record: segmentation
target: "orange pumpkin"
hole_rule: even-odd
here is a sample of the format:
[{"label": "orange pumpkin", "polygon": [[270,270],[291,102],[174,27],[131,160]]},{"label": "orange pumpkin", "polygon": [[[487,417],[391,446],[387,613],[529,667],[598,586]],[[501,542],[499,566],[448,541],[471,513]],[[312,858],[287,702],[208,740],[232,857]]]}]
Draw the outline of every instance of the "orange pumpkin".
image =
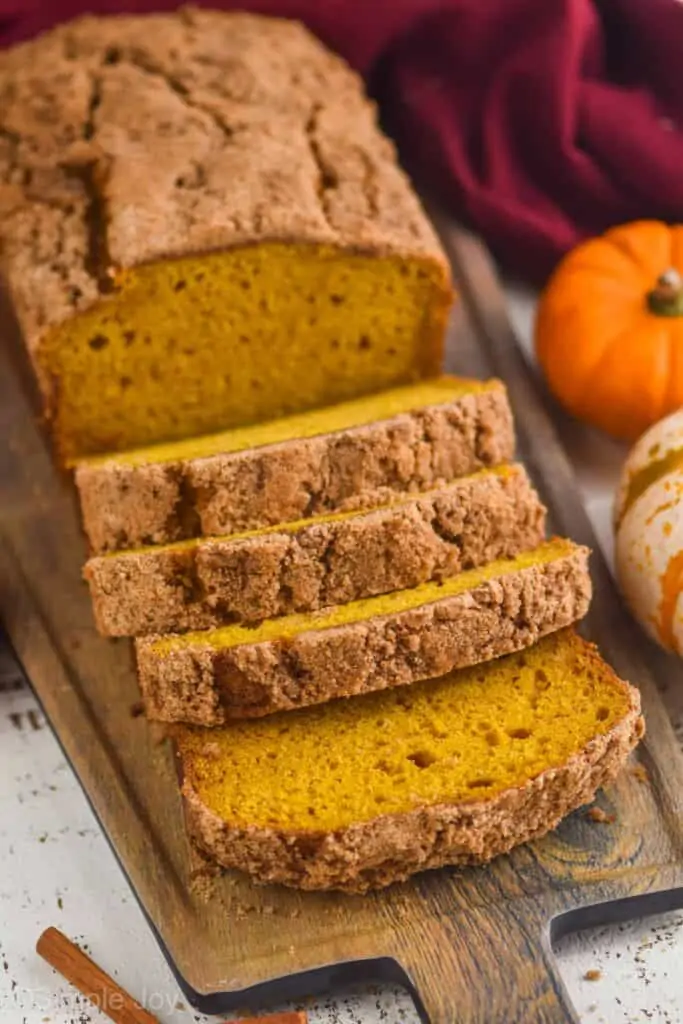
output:
[{"label": "orange pumpkin", "polygon": [[635,439],[648,427],[683,404],[683,226],[670,227],[657,221],[640,221],[612,229],[603,236],[581,244],[561,261],[541,298],[536,321],[536,353],[552,393],[571,414],[619,439]]}]

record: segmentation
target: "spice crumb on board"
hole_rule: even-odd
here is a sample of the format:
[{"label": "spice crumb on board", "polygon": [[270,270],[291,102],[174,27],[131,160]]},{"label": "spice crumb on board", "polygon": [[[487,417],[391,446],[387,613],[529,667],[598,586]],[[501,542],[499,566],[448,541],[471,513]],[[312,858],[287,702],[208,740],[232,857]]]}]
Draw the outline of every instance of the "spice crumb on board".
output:
[{"label": "spice crumb on board", "polygon": [[631,775],[641,782],[646,783],[649,781],[649,777],[646,767],[641,763],[637,763],[631,768]]},{"label": "spice crumb on board", "polygon": [[216,884],[217,878],[216,874],[207,869],[203,868],[191,872],[189,878],[189,887],[193,896],[205,903],[212,901],[217,896]]},{"label": "spice crumb on board", "polygon": [[588,819],[596,823],[613,823],[616,819],[614,814],[607,814],[602,808],[594,807],[589,809],[586,815]]},{"label": "spice crumb on board", "polygon": [[599,981],[602,977],[602,972],[598,969],[588,969],[584,975],[584,979],[588,981]]},{"label": "spice crumb on board", "polygon": [[130,707],[130,714],[132,718],[137,718],[143,716],[145,711],[144,701],[140,700],[133,703]]}]

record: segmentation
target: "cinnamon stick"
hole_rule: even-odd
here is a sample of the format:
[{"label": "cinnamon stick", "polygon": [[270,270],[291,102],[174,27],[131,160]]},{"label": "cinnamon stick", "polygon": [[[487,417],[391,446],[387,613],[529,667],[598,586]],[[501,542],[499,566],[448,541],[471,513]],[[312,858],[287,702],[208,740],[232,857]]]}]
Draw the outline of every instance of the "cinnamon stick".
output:
[{"label": "cinnamon stick", "polygon": [[36,945],[36,951],[60,974],[76,988],[116,1024],[159,1024],[159,1020],[148,1012],[85,954],[80,948],[54,927],[50,927],[42,933]]},{"label": "cinnamon stick", "polygon": [[[56,928],[50,927],[43,932],[36,945],[36,951],[60,974],[85,996],[116,1024],[159,1024],[158,1019],[149,1013],[98,966],[75,944]],[[302,1012],[287,1012],[257,1018],[253,1017],[234,1022],[234,1024],[307,1024],[307,1015]]]}]

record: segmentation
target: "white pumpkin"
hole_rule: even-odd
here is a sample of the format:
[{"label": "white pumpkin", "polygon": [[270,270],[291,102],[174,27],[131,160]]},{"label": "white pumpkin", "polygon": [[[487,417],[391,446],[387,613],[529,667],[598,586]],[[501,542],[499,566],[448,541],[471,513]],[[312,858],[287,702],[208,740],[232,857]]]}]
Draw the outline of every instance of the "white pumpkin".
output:
[{"label": "white pumpkin", "polygon": [[653,426],[639,439],[626,460],[615,505],[615,557],[617,577],[624,596],[633,613],[652,637],[666,649],[683,654],[683,408]]}]

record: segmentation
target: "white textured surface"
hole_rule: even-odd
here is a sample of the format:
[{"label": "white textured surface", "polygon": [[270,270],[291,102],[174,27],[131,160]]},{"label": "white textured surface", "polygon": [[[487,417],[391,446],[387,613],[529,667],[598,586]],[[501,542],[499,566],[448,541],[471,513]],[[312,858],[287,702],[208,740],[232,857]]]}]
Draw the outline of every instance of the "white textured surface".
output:
[{"label": "white textured surface", "polygon": [[[186,1006],[80,790],[28,689],[21,687],[11,664],[0,663],[0,1024],[85,1024],[106,1019],[67,987],[33,952],[37,935],[52,923],[80,942],[98,962],[166,1023],[183,1024],[204,1020]],[[614,928],[588,932],[564,940],[558,950],[562,972],[582,1022],[593,1024],[651,1021],[661,1024],[683,1024],[683,911]],[[609,553],[611,496],[623,453],[620,447],[572,426],[565,437],[600,537]],[[308,1006],[311,1024],[417,1024],[418,1017],[408,996],[399,990],[380,987],[336,994]],[[520,335],[528,343],[532,303],[526,293],[510,288],[511,306]],[[680,690],[665,697],[683,739],[683,679]],[[596,980],[585,979],[587,971],[600,972]]]}]

